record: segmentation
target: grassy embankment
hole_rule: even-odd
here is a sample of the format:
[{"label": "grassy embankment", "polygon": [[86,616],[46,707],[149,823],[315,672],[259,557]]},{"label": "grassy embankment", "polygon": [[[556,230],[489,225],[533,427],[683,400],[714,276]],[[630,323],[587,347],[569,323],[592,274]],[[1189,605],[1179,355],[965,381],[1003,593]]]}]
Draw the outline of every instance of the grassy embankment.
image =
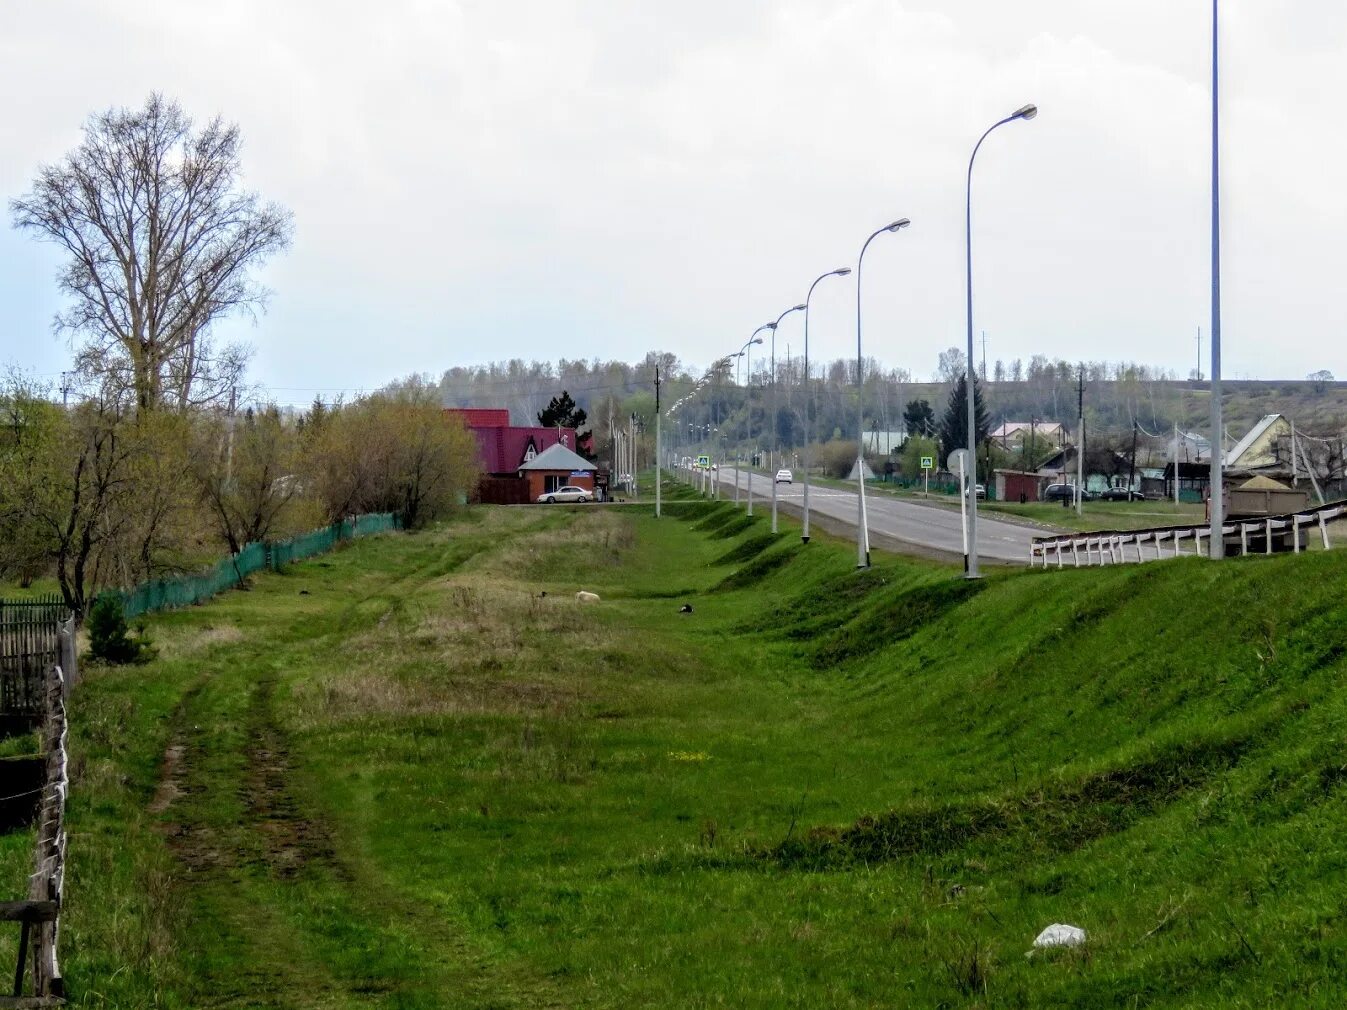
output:
[{"label": "grassy embankment", "polygon": [[[857,574],[847,544],[770,537],[726,506],[681,502],[658,522],[643,509],[484,509],[431,533],[370,538],[201,607],[152,619],[162,656],[146,667],[90,670],[73,703],[75,760],[63,964],[77,1007],[893,1007],[1335,1006],[1347,995],[1347,857],[1343,857],[1347,630],[1339,593],[1347,556],[1336,552],[1209,565],[1196,559],[1102,570],[1001,574],[970,585],[945,568],[891,558]],[[1054,920],[1085,926],[1092,940],[1082,951],[1025,957],[1035,934]],[[21,886],[26,849],[15,843],[0,851],[11,891]],[[570,595],[581,586],[603,594],[602,604],[580,608]]]}]

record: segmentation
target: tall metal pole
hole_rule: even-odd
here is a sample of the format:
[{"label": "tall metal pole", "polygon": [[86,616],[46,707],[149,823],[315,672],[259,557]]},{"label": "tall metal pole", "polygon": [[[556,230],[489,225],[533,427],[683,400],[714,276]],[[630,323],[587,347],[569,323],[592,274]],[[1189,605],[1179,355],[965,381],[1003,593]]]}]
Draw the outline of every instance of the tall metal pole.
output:
[{"label": "tall metal pole", "polygon": [[910,224],[910,219],[903,218],[872,233],[866,240],[858,257],[856,289],[857,363],[856,378],[857,396],[858,451],[856,464],[858,489],[857,542],[857,568],[870,568],[870,555],[865,497],[864,466],[863,367],[862,344],[862,301],[861,282],[864,255],[871,241],[885,232],[896,232]]},{"label": "tall metal pole", "polygon": [[1224,557],[1224,542],[1223,459],[1224,449],[1221,395],[1221,344],[1219,150],[1218,0],[1212,0],[1212,142],[1211,165],[1211,365],[1210,397],[1211,401],[1210,504],[1210,558],[1218,561]]},{"label": "tall metal pole", "polygon": [[[974,161],[982,143],[990,133],[1002,125],[1019,119],[1028,120],[1037,115],[1037,106],[1027,105],[989,127],[974,147],[968,166],[966,190],[966,338],[967,435],[969,455],[973,462],[973,482],[976,483],[976,416],[975,407],[972,272],[971,243],[971,184]],[[969,578],[980,578],[976,537],[977,507],[974,493],[967,515],[967,552],[965,556],[965,575]]]},{"label": "tall metal pole", "polygon": [[762,344],[762,339],[756,335],[766,329],[774,329],[776,324],[772,323],[758,327],[745,345],[746,359],[748,417],[747,428],[747,439],[749,443],[750,453],[747,488],[747,513],[748,517],[753,517],[753,473],[752,400],[751,347],[755,344]]},{"label": "tall metal pole", "polygon": [[774,323],[770,324],[771,334],[771,400],[772,462],[769,468],[773,473],[772,494],[771,531],[775,535],[778,531],[778,506],[775,473],[775,469],[779,467],[779,450],[777,400],[777,370],[775,362],[775,337],[781,321],[788,315],[797,311],[804,311],[807,307],[802,303],[796,305],[782,313]]},{"label": "tall metal pole", "polygon": [[1083,493],[1085,438],[1083,415],[1083,400],[1085,371],[1083,362],[1080,362],[1078,368],[1078,432],[1077,455],[1077,479],[1075,491],[1075,511],[1078,516],[1083,515]]},{"label": "tall metal pole", "polygon": [[656,464],[655,487],[655,515],[657,519],[661,516],[662,496],[662,469],[663,465],[662,456],[661,427],[660,398],[660,375],[658,362],[655,366],[655,403],[656,439],[655,454]]},{"label": "tall metal pole", "polygon": [[[739,460],[740,455],[738,445],[736,443],[736,453],[734,469],[734,499],[736,506],[740,498],[740,483]],[[735,356],[735,384],[739,386],[739,372],[742,356],[743,358],[743,349]]]},{"label": "tall metal pole", "polygon": [[805,408],[805,432],[803,510],[802,542],[807,543],[809,539],[809,503],[811,451],[811,430],[809,409],[811,405],[808,348],[809,326],[809,309],[814,289],[824,279],[831,276],[845,276],[851,273],[850,268],[842,267],[819,276],[810,286],[805,303],[804,350]]}]

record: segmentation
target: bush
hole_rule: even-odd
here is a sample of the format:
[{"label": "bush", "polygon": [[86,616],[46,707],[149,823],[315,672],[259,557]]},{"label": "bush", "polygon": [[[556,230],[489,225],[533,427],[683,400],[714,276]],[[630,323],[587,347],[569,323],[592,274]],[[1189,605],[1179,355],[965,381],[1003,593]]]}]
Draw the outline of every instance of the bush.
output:
[{"label": "bush", "polygon": [[91,610],[88,621],[91,654],[94,658],[117,664],[132,663],[147,657],[147,643],[130,638],[123,610],[123,603],[119,594],[109,592],[100,595]]}]

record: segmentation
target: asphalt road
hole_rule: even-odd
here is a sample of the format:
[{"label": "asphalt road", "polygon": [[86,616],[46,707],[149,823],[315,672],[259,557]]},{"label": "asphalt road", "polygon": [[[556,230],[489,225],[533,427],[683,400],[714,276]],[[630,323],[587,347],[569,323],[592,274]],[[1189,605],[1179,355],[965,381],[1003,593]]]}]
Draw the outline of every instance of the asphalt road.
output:
[{"label": "asphalt road", "polygon": [[[963,557],[962,519],[958,511],[878,494],[867,494],[866,501],[872,548],[883,546],[889,540],[896,549],[912,548],[919,553]],[[999,563],[1028,564],[1031,537],[1042,534],[1044,530],[995,519],[980,511],[977,524],[977,536],[980,558]],[[810,520],[829,530],[854,536],[857,514],[856,492],[810,486]],[[803,513],[803,484],[776,484],[779,507],[797,516]],[[755,513],[769,513],[772,486],[770,477],[756,472],[753,477]],[[720,498],[733,500],[735,472],[731,466],[720,470]],[[749,481],[747,469],[738,474],[740,486],[746,490]],[[741,502],[746,497],[741,489]]]}]

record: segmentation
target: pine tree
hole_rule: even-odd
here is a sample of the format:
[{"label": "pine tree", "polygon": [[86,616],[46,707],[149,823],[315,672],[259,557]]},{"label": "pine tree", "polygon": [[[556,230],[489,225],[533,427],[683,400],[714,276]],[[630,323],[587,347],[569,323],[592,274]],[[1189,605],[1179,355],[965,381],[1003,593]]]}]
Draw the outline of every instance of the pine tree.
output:
[{"label": "pine tree", "polygon": [[563,390],[559,398],[555,396],[550,400],[548,407],[538,413],[537,417],[540,425],[547,427],[573,428],[577,431],[575,451],[592,462],[593,457],[589,451],[589,443],[592,431],[582,429],[587,419],[587,413],[579,407],[567,391]]},{"label": "pine tree", "polygon": [[[941,448],[940,453],[942,464],[953,450],[968,447],[967,430],[967,374],[960,376],[954,384],[938,427],[938,435]],[[981,445],[987,438],[990,428],[980,383],[975,375],[974,382],[975,424],[976,444]]]}]

